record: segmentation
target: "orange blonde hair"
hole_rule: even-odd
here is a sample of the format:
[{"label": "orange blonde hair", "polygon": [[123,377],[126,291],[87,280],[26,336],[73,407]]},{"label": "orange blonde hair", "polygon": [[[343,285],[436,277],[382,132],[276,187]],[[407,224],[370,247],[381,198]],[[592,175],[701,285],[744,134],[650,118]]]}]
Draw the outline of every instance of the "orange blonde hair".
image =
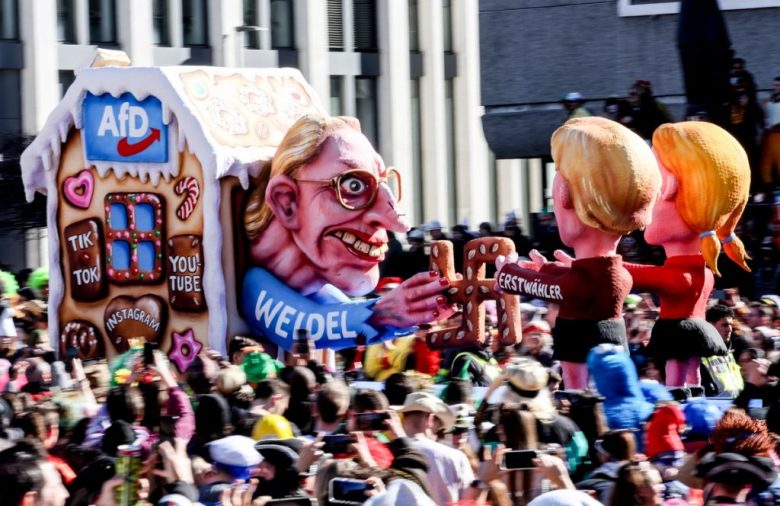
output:
[{"label": "orange blonde hair", "polygon": [[552,154],[558,173],[567,183],[575,210],[580,220],[586,225],[607,232],[623,235],[644,227],[650,217],[649,211],[657,196],[662,182],[653,153],[645,141],[632,131],[616,122],[600,117],[583,117],[569,120],[554,132],[551,141]]},{"label": "orange blonde hair", "polygon": [[653,145],[661,162],[677,179],[676,207],[684,222],[695,232],[700,234],[702,255],[710,269],[718,276],[717,260],[721,250],[721,242],[727,256],[745,270],[750,271],[745,261],[749,259],[742,242],[733,232],[748,202],[750,182],[750,168],[747,155],[737,140],[721,127],[708,122],[691,121],[661,125],[653,134]]}]

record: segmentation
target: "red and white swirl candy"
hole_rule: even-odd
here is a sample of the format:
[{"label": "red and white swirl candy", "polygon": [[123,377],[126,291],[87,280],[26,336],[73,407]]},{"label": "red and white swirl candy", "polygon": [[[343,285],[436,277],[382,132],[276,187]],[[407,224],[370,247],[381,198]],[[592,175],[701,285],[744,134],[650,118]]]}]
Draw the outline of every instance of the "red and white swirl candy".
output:
[{"label": "red and white swirl candy", "polygon": [[198,181],[193,176],[189,176],[181,179],[177,182],[174,188],[174,192],[178,195],[185,195],[184,199],[178,207],[176,211],[177,216],[182,220],[187,220],[194,211],[200,196],[200,189]]}]

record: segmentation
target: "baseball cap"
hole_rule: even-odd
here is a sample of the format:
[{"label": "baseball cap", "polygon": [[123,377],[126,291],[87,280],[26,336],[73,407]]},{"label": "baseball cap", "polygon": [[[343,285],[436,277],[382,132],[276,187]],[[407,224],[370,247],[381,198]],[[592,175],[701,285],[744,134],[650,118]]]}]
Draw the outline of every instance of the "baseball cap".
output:
[{"label": "baseball cap", "polygon": [[564,100],[565,101],[582,101],[583,97],[581,93],[574,91],[576,92],[570,92],[565,95]]},{"label": "baseball cap", "polygon": [[251,469],[259,464],[263,459],[261,455],[254,447],[255,441],[248,437],[237,435],[233,435],[214,441],[208,445],[209,450],[209,454],[215,466],[230,474],[233,479],[244,480],[249,479]]}]

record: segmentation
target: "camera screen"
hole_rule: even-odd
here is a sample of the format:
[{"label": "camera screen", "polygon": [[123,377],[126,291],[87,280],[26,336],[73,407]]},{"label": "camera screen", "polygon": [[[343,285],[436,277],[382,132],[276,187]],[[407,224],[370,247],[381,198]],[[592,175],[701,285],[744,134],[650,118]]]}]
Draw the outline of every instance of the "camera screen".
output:
[{"label": "camera screen", "polygon": [[333,479],[330,483],[330,497],[331,501],[349,504],[361,504],[367,500],[366,492],[371,486],[364,481],[345,479]]},{"label": "camera screen", "polygon": [[512,451],[504,453],[503,469],[531,469],[535,467],[533,461],[537,456],[537,452],[533,450],[525,450],[521,451]]}]

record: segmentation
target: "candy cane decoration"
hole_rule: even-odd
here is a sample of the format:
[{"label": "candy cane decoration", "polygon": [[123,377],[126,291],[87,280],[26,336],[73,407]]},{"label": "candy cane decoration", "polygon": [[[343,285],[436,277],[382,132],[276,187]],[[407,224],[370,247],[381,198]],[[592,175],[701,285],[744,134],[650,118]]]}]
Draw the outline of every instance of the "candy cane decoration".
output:
[{"label": "candy cane decoration", "polygon": [[177,182],[174,188],[174,192],[178,195],[185,195],[185,197],[181,204],[177,208],[176,213],[179,218],[184,221],[188,219],[194,211],[200,196],[200,189],[198,181],[193,177],[189,176],[181,179]]}]

